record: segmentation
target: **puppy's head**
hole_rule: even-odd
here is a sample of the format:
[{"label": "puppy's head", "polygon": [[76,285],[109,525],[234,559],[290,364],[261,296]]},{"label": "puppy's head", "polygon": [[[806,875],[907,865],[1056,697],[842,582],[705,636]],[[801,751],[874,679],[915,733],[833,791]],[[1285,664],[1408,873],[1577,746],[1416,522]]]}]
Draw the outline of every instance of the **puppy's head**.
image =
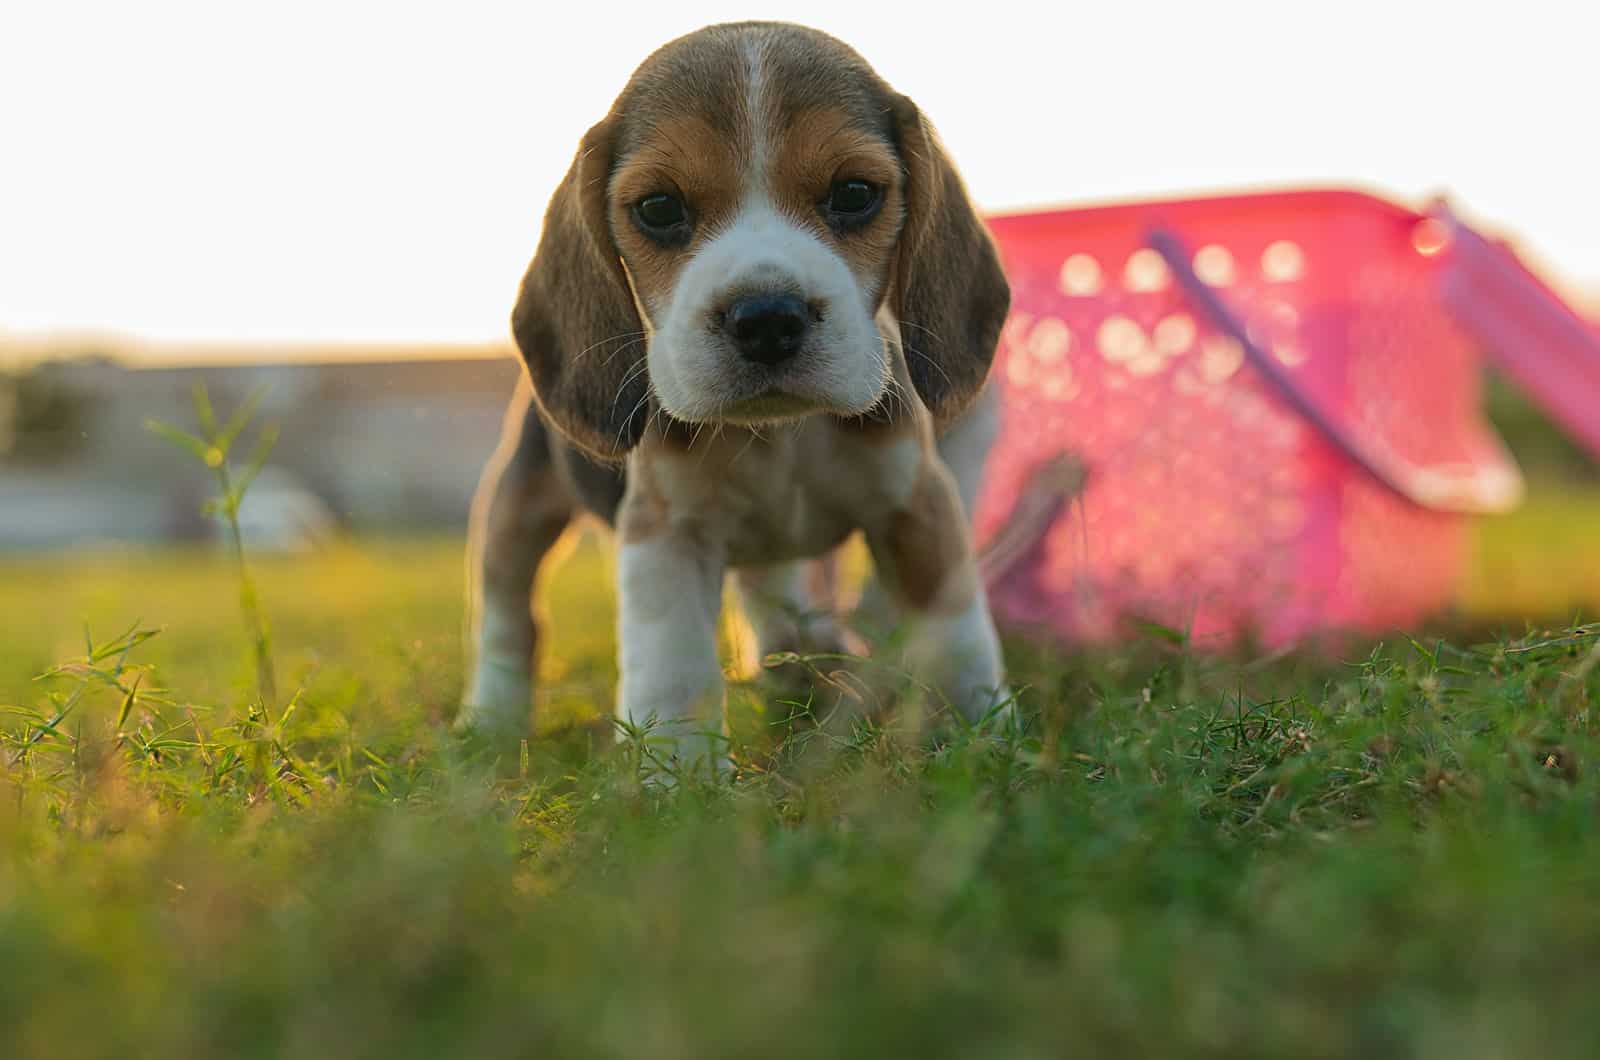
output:
[{"label": "puppy's head", "polygon": [[[784,24],[746,23],[712,27],[672,42],[645,60],[603,120],[589,131],[546,213],[544,230],[513,315],[513,329],[543,410],[569,438],[601,458],[618,458],[636,443],[656,409],[679,421],[754,424],[820,412],[850,416],[896,407],[888,392],[899,355],[920,398],[940,420],[955,415],[982,386],[1008,305],[1008,290],[991,241],[949,160],[913,103],[889,88],[854,51],[822,33]],[[905,349],[887,348],[873,319],[886,306],[898,320]]]}]

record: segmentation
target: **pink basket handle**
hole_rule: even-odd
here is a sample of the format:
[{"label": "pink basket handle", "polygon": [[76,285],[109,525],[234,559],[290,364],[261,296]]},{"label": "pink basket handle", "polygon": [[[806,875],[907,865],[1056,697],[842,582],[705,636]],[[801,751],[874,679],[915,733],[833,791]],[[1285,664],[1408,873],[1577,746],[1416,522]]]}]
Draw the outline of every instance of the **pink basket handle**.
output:
[{"label": "pink basket handle", "polygon": [[1561,297],[1527,268],[1506,244],[1491,242],[1462,222],[1442,198],[1431,205],[1430,217],[1446,226],[1452,246],[1440,272],[1440,298],[1460,323],[1484,345],[1491,357],[1575,440],[1600,460],[1600,334],[1562,301]]},{"label": "pink basket handle", "polygon": [[1316,429],[1328,443],[1380,485],[1415,505],[1432,510],[1479,514],[1505,512],[1521,501],[1523,485],[1519,471],[1501,446],[1493,445],[1471,469],[1431,467],[1415,464],[1392,452],[1382,451],[1364,442],[1325,410],[1299,384],[1290,372],[1251,338],[1241,320],[1215,289],[1202,282],[1190,264],[1191,258],[1184,244],[1171,232],[1157,228],[1147,232],[1147,241],[1162,257],[1185,293],[1201,308],[1212,324],[1239,344],[1249,362],[1289,406]]}]

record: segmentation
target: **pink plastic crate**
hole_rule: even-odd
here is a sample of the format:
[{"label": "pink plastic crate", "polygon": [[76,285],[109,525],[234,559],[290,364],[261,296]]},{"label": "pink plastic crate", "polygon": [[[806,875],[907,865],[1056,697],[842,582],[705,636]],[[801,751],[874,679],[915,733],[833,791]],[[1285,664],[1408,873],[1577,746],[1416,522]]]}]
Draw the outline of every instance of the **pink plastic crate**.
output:
[{"label": "pink plastic crate", "polygon": [[[1444,297],[1523,311],[1521,326],[1493,336],[1503,356],[1529,328],[1546,329],[1544,386],[1568,396],[1564,413],[1589,426],[1600,422],[1600,345],[1551,323],[1566,311],[1545,288],[1520,292],[1504,271],[1509,252],[1480,240],[1443,209],[1422,215],[1357,192],[1313,191],[1198,199],[1000,216],[990,219],[1013,285],[1013,312],[1002,337],[995,370],[1005,413],[975,517],[999,620],[1084,640],[1115,636],[1138,618],[1189,631],[1197,641],[1226,641],[1248,631],[1275,645],[1329,629],[1377,630],[1410,624],[1447,602],[1464,558],[1466,516],[1512,508],[1521,496],[1521,477],[1480,413],[1479,333],[1470,334]],[[1504,324],[1507,311],[1481,313]],[[1593,384],[1589,397],[1569,392]]]}]

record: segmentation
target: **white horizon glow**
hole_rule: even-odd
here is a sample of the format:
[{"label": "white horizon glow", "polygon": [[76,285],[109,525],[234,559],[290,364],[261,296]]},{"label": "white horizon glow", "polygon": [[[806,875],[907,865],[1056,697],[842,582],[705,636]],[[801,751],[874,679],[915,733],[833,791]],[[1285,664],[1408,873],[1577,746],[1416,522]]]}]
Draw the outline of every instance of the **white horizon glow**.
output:
[{"label": "white horizon glow", "polygon": [[544,205],[583,130],[602,115],[634,66],[659,43],[709,22],[755,17],[804,21],[848,40],[935,120],[981,206],[994,210],[1261,186],[1353,183],[1412,203],[1443,190],[1492,231],[1510,236],[1563,286],[1600,293],[1600,150],[1592,121],[1600,13],[1544,0],[1490,13],[1455,3],[1307,3],[983,4],[918,13],[867,3],[621,5],[289,3],[247,6],[222,2],[88,3],[39,1],[0,13],[0,98],[7,100],[0,179],[0,334],[107,331],[158,342],[459,344],[503,341],[513,289],[534,246]]}]

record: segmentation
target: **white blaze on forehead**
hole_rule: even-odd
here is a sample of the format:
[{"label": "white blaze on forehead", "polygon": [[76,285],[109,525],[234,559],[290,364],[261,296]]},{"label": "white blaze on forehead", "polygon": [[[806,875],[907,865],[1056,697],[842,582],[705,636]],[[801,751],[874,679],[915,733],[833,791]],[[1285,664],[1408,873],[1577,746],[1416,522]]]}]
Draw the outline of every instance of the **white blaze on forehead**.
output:
[{"label": "white blaze on forehead", "polygon": [[747,170],[744,174],[744,191],[746,199],[767,192],[771,155],[764,59],[761,45],[757,39],[748,39],[744,45],[744,55],[747,67],[746,106],[749,124],[750,151]]}]

